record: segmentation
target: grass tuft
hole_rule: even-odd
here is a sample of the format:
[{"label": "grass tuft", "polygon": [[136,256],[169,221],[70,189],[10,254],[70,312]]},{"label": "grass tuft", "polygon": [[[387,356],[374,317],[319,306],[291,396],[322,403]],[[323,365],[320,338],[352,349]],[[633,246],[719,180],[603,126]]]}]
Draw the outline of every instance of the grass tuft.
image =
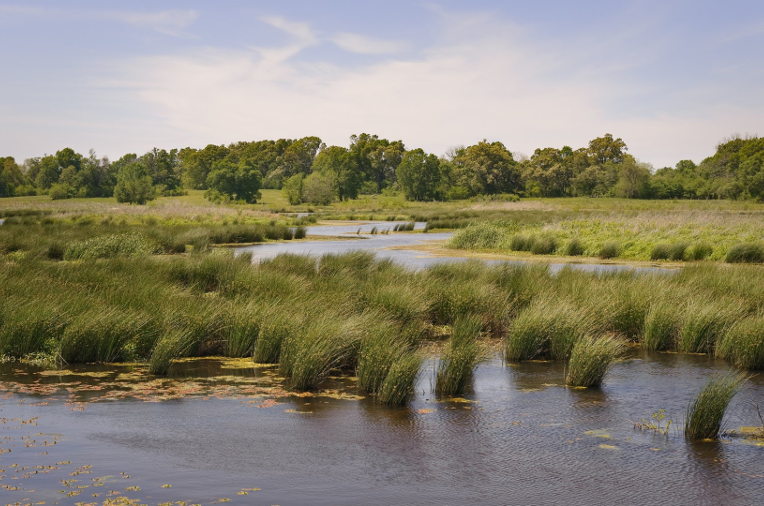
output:
[{"label": "grass tuft", "polygon": [[702,389],[688,408],[684,434],[687,438],[693,440],[716,438],[720,432],[724,415],[730,402],[747,379],[746,375],[739,373],[731,373],[711,378]]},{"label": "grass tuft", "polygon": [[610,365],[624,353],[624,346],[622,342],[611,336],[596,337],[587,336],[577,341],[572,350],[566,377],[566,384],[570,386],[589,387],[600,386]]}]

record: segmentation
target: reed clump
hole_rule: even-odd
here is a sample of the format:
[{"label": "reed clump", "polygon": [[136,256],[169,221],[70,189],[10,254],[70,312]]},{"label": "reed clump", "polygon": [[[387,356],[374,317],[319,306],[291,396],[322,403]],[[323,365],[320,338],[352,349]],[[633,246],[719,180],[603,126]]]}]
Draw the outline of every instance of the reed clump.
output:
[{"label": "reed clump", "polygon": [[726,329],[716,349],[716,355],[729,361],[739,368],[750,370],[764,370],[764,316],[757,315],[738,320]]},{"label": "reed clump", "polygon": [[451,396],[464,393],[471,382],[474,369],[483,359],[483,350],[478,340],[482,329],[482,323],[479,318],[472,316],[465,316],[456,320],[453,326],[452,336],[444,353],[440,360],[436,376],[436,393],[441,396]]},{"label": "reed clump", "polygon": [[620,243],[616,241],[606,241],[600,248],[598,256],[603,259],[610,259],[619,257],[622,251],[622,247]]},{"label": "reed clump", "polygon": [[651,305],[645,316],[644,333],[642,340],[642,344],[644,348],[650,351],[658,351],[673,350],[677,349],[677,343],[683,315],[682,308],[674,304],[670,301],[660,301]]},{"label": "reed clump", "polygon": [[422,357],[415,351],[410,350],[402,354],[393,361],[377,395],[377,399],[382,403],[389,406],[402,406],[409,402],[414,396],[416,383],[419,373],[422,361]]},{"label": "reed clump", "polygon": [[582,256],[585,252],[585,247],[582,241],[576,238],[572,238],[566,245],[564,251],[565,255],[572,256]]},{"label": "reed clump", "polygon": [[566,377],[566,384],[570,386],[585,387],[595,387],[601,385],[604,377],[611,364],[623,354],[625,349],[624,344],[613,336],[606,335],[598,337],[586,336],[578,340],[573,347],[568,365],[568,369]]},{"label": "reed clump", "polygon": [[505,341],[504,354],[507,361],[519,361],[543,358],[558,360],[564,360],[568,359],[575,342],[594,329],[592,317],[585,311],[564,300],[549,298],[544,298],[535,302],[520,312],[510,327]]},{"label": "reed clump", "polygon": [[686,437],[691,440],[710,439],[716,439],[720,432],[725,412],[730,402],[748,378],[743,373],[730,373],[711,378],[697,395],[688,408],[684,432]]},{"label": "reed clump", "polygon": [[764,245],[757,243],[740,243],[730,248],[724,260],[729,263],[764,263]]}]

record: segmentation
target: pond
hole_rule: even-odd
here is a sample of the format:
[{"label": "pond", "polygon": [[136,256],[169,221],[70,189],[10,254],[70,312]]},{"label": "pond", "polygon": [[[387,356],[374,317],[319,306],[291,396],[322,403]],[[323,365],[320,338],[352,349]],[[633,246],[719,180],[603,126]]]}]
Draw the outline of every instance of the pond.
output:
[{"label": "pond", "polygon": [[[245,253],[252,254],[254,262],[271,258],[284,253],[318,256],[334,253],[343,253],[351,251],[370,251],[375,253],[378,258],[388,258],[409,268],[420,269],[439,263],[465,261],[469,257],[437,256],[421,251],[415,248],[431,241],[444,241],[452,236],[454,232],[423,232],[426,224],[422,222],[416,222],[414,232],[394,232],[393,227],[406,222],[373,221],[365,222],[307,226],[309,240],[272,243],[240,247],[235,249],[237,254]],[[626,271],[649,272],[673,272],[673,270],[657,267],[641,267],[619,264],[575,263],[547,263],[551,273],[556,272],[566,267],[592,272],[609,272]],[[490,264],[506,263],[527,264],[525,260],[503,260],[489,259],[484,261]],[[327,239],[315,239],[323,235]],[[374,229],[378,230],[376,234],[370,233]]]},{"label": "pond", "polygon": [[[687,404],[709,375],[728,368],[724,363],[702,356],[661,353],[636,356],[614,365],[601,389],[577,390],[563,387],[563,365],[555,363],[504,364],[497,356],[477,368],[472,393],[457,399],[437,400],[431,391],[436,360],[430,358],[419,380],[415,400],[406,408],[385,408],[358,394],[352,378],[334,378],[320,393],[296,396],[284,391],[273,367],[256,367],[243,359],[195,359],[175,365],[170,379],[152,379],[141,366],[92,366],[50,373],[17,364],[0,365],[0,380],[4,393],[0,406],[0,495],[5,503],[41,501],[60,505],[128,497],[146,503],[183,500],[196,503],[357,505],[362,504],[757,504],[764,489],[764,442],[729,437],[717,442],[688,443],[679,430]],[[733,401],[726,420],[730,429],[759,423],[752,402],[764,400],[764,380],[754,376]],[[662,408],[675,424],[667,436],[635,430],[633,424]]]}]

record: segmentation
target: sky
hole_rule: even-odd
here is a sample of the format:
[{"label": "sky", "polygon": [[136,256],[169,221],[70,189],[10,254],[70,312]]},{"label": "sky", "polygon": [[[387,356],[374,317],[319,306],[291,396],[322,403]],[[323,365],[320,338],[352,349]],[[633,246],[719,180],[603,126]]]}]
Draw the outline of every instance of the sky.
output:
[{"label": "sky", "polygon": [[144,153],[154,147],[168,148],[317,135],[328,144],[348,145],[350,135],[365,132],[403,141],[409,149],[419,147],[437,154],[484,139],[503,142],[514,153],[531,155],[536,147],[585,146],[590,139],[608,133],[624,139],[634,157],[655,167],[672,166],[681,159],[699,161],[712,154],[717,144],[730,137],[764,135],[764,3],[760,1],[585,1],[413,0],[359,1],[355,0],[71,1],[0,0],[0,156],[13,156],[18,160],[53,152],[67,146],[85,154],[90,149],[114,159],[128,152]]}]

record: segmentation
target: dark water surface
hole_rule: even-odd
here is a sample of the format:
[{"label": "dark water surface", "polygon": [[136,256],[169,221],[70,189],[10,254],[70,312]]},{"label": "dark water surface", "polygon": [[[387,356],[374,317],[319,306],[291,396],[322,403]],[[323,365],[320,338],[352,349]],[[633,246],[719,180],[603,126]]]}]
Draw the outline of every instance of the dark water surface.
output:
[{"label": "dark water surface", "polygon": [[[564,366],[552,362],[506,366],[496,358],[477,368],[473,393],[462,399],[439,401],[432,395],[434,360],[429,361],[420,378],[415,400],[408,408],[385,408],[357,395],[352,379],[334,379],[326,396],[288,397],[271,369],[248,367],[244,361],[223,370],[214,358],[178,365],[171,380],[154,380],[128,368],[92,367],[41,377],[31,367],[0,365],[0,380],[5,394],[0,402],[0,503],[36,501],[59,504],[106,500],[109,491],[148,503],[180,500],[206,504],[227,498],[233,504],[588,504],[708,504],[743,505],[760,504],[764,488],[764,446],[754,440],[728,437],[719,442],[686,443],[679,429],[687,404],[711,373],[727,369],[725,364],[703,356],[655,354],[615,364],[602,389],[578,390],[561,387]],[[726,423],[730,429],[759,423],[752,402],[764,402],[764,380],[753,377],[731,404]],[[668,436],[634,430],[633,423],[662,408],[677,423]],[[84,371],[98,377],[76,375]]]},{"label": "dark water surface", "polygon": [[[416,223],[415,232],[401,233],[392,232],[393,226],[406,222],[395,222],[382,221],[335,225],[319,225],[307,227],[308,236],[345,237],[348,239],[313,239],[305,241],[274,243],[240,247],[234,250],[238,253],[251,253],[255,262],[285,253],[319,256],[354,251],[372,251],[380,258],[387,258],[410,268],[419,269],[439,263],[466,261],[468,257],[435,256],[412,248],[430,241],[439,241],[451,238],[453,232],[423,232],[426,223],[420,222]],[[556,272],[565,267],[592,272],[637,271],[652,272],[673,272],[675,270],[657,267],[638,267],[620,264],[548,263],[551,272]],[[492,260],[482,260],[489,264],[507,263],[524,264],[529,262],[521,260]],[[389,230],[389,234],[370,234],[374,227],[379,232]],[[413,249],[406,249],[407,245]]]}]

